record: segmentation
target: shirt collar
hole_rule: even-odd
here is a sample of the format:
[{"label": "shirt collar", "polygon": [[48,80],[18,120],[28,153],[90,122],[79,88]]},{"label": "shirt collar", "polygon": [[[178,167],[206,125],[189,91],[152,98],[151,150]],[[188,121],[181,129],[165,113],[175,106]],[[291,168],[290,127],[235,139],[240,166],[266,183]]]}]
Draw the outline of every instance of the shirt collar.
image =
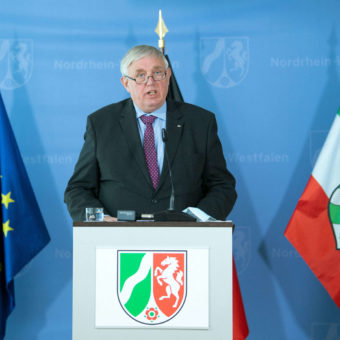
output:
[{"label": "shirt collar", "polygon": [[167,107],[166,100],[163,105],[159,108],[153,112],[149,113],[146,113],[144,112],[133,102],[136,112],[136,117],[137,119],[141,117],[143,115],[152,115],[156,117],[161,119],[166,120],[166,113]]}]

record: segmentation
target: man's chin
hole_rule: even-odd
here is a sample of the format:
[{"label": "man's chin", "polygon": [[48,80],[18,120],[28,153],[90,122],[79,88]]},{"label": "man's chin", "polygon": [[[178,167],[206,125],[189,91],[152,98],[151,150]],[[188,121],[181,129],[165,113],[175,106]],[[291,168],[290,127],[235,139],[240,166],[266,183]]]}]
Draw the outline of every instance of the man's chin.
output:
[{"label": "man's chin", "polygon": [[151,102],[147,103],[144,103],[142,108],[141,108],[143,112],[149,113],[153,112],[159,108],[164,104],[164,102],[160,103],[161,102]]}]

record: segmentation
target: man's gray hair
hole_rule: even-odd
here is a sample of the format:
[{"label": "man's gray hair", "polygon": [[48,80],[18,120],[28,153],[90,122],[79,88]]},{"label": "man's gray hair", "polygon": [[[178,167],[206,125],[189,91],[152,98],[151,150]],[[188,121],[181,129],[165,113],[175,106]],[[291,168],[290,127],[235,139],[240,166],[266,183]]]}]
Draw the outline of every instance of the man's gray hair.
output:
[{"label": "man's gray hair", "polygon": [[128,67],[134,62],[144,57],[154,56],[163,60],[165,65],[166,70],[169,66],[168,62],[165,57],[161,51],[152,46],[146,45],[138,45],[130,49],[121,61],[120,65],[120,69],[122,76],[124,76],[128,75]]}]

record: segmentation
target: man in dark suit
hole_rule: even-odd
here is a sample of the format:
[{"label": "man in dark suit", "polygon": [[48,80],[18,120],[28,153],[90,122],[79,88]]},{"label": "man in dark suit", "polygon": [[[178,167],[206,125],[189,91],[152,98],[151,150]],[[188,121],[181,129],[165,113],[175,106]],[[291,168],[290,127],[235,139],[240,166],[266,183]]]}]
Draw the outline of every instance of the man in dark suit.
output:
[{"label": "man in dark suit", "polygon": [[213,114],[199,107],[189,104],[170,101],[166,101],[171,73],[167,60],[160,51],[151,46],[141,45],[130,49],[121,62],[122,84],[130,94],[131,98],[105,107],[91,114],[88,118],[84,144],[74,171],[65,192],[65,202],[74,221],[85,220],[85,207],[103,207],[106,215],[105,220],[114,220],[118,210],[135,210],[137,214],[161,211],[168,208],[171,189],[168,164],[164,155],[164,144],[162,138],[162,129],[166,129],[168,137],[166,146],[172,171],[175,194],[175,210],[180,211],[187,207],[197,207],[213,217],[224,220],[231,210],[236,200],[235,179],[227,169],[220,141],[217,134],[217,124]]}]

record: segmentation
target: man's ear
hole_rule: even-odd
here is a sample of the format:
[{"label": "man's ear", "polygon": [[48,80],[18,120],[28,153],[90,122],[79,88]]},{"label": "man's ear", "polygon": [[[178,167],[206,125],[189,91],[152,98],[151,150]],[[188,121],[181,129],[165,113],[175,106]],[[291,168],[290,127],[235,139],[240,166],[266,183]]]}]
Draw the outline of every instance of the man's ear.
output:
[{"label": "man's ear", "polygon": [[127,92],[131,93],[130,92],[128,84],[128,79],[126,77],[122,76],[120,79],[123,86],[127,91]]},{"label": "man's ear", "polygon": [[167,75],[169,76],[169,80],[170,79],[172,72],[171,73],[171,69],[169,66],[167,70]]},{"label": "man's ear", "polygon": [[168,69],[165,71],[167,72],[166,79],[168,80],[166,80],[168,84],[169,87],[170,82],[170,78],[172,73],[171,70],[171,69],[169,66]]}]

